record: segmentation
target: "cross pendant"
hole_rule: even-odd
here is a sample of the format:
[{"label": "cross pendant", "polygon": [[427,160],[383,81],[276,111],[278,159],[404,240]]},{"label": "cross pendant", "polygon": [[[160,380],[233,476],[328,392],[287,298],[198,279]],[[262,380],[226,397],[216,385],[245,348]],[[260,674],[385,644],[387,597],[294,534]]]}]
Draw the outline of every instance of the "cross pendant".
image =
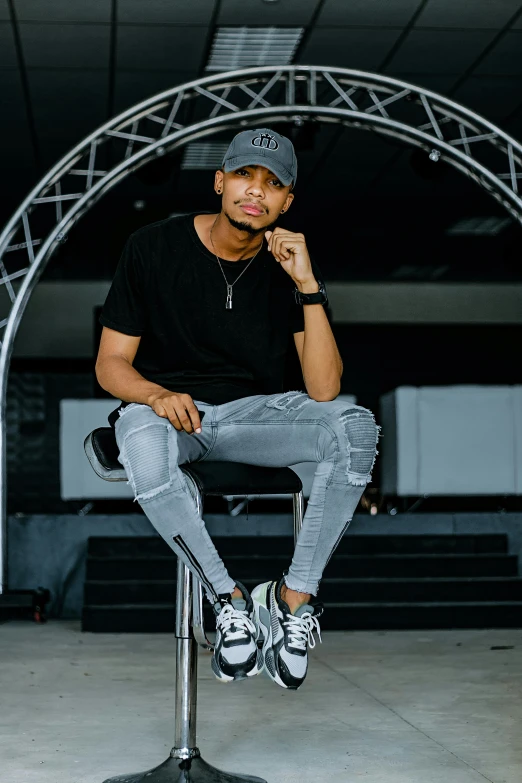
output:
[{"label": "cross pendant", "polygon": [[227,294],[226,305],[226,309],[232,309],[232,285],[227,285]]}]

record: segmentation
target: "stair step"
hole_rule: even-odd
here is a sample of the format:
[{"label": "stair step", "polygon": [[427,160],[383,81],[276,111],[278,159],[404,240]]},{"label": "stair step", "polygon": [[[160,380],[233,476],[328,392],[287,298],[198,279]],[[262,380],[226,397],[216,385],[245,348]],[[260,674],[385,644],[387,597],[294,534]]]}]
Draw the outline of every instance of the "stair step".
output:
[{"label": "stair step", "polygon": [[[463,603],[459,602],[381,603],[360,602],[356,603],[325,603],[325,613],[320,621],[322,630],[381,630],[404,629],[495,628],[522,628],[522,601],[507,601],[501,602],[487,601]],[[172,633],[174,629],[175,604],[126,604],[117,606],[84,605],[81,630],[89,632],[123,632]]]},{"label": "stair step", "polygon": [[[508,553],[508,539],[504,534],[454,535],[354,535],[349,534],[342,539],[336,552],[340,554],[372,554],[459,553]],[[89,554],[96,557],[122,555],[136,555],[159,556],[173,554],[168,545],[160,536],[118,537],[100,537],[89,537]],[[294,546],[292,536],[213,536],[213,541],[221,555],[270,554],[275,551],[281,554],[292,554]]]},{"label": "stair step", "polygon": [[[518,560],[515,555],[501,554],[431,554],[397,555],[382,554],[368,555],[345,555],[336,553],[325,570],[326,577],[354,577],[475,576],[517,576]],[[87,556],[86,580],[105,579],[174,579],[176,562],[174,556],[102,557]],[[237,580],[252,579],[262,581],[268,574],[274,576],[282,573],[288,566],[288,557],[279,553],[265,556],[252,555],[248,557],[241,555],[223,556],[224,563]]]},{"label": "stair step", "polygon": [[[377,602],[382,601],[404,602],[427,601],[445,602],[522,600],[522,577],[476,577],[404,578],[400,579],[384,578],[326,578],[321,581],[320,601],[332,601]],[[175,600],[176,583],[174,579],[160,579],[143,581],[133,580],[92,580],[85,583],[84,599],[86,604],[102,605],[106,604],[119,605],[127,603],[140,604],[162,602],[168,603]],[[251,591],[259,582],[254,579],[245,579],[244,584]]]}]

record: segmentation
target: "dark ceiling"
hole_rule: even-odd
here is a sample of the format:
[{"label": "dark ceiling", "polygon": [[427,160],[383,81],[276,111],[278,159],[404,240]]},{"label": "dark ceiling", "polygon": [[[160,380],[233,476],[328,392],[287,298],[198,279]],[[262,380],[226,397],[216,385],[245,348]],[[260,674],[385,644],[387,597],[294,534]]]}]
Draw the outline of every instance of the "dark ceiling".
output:
[{"label": "dark ceiling", "polygon": [[[30,187],[70,147],[110,117],[151,94],[205,74],[216,30],[221,26],[304,27],[293,62],[348,67],[391,75],[444,94],[478,112],[517,138],[522,139],[522,0],[201,0],[0,0],[0,70],[2,105],[0,160],[3,177],[0,223],[4,221]],[[429,175],[409,148],[370,133],[322,126],[310,145],[299,149],[300,172],[295,205],[288,219],[288,228],[302,228],[304,220],[315,253],[330,277],[344,279],[521,280],[520,228],[507,224],[497,233],[451,236],[446,232],[460,220],[504,215],[500,206],[462,175],[448,168]],[[102,201],[76,228],[68,243],[51,262],[48,277],[110,277],[123,237],[136,226],[178,211],[216,208],[210,191],[212,171],[178,171],[172,177],[163,184],[150,184],[133,175]]]}]

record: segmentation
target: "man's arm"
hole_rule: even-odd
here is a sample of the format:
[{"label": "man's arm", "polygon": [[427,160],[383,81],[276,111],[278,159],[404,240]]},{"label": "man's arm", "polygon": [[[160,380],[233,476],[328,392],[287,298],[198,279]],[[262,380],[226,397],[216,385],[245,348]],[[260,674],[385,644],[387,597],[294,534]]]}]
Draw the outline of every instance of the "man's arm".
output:
[{"label": "man's arm", "polygon": [[115,397],[128,402],[135,402],[149,404],[152,396],[166,390],[157,384],[148,381],[132,366],[141,338],[121,333],[104,326],[102,332],[99,350],[95,368],[96,376],[101,387]]},{"label": "man's arm", "polygon": [[190,394],[172,392],[157,384],[147,381],[132,365],[137,352],[141,337],[132,336],[104,326],[95,370],[98,381],[104,390],[123,401],[148,404],[159,417],[168,418],[177,431],[184,430],[190,434],[201,433],[201,422],[199,412]]},{"label": "man's arm", "polygon": [[[299,357],[306,389],[309,396],[317,401],[327,401],[335,399],[340,392],[343,363],[337,347],[335,339],[322,304],[303,305],[305,331],[294,333],[294,340]],[[320,289],[316,280],[315,284],[297,285],[298,289],[303,293],[315,293]]]},{"label": "man's arm", "polygon": [[[301,364],[305,385],[309,396],[318,401],[328,401],[336,398],[341,388],[340,380],[343,369],[342,361],[322,304],[303,305],[304,315],[304,332],[293,333]],[[277,227],[272,231],[266,231],[265,236],[268,243],[268,248],[276,260],[292,279],[300,293],[318,293],[319,287],[307,248],[303,233],[293,233]]]}]

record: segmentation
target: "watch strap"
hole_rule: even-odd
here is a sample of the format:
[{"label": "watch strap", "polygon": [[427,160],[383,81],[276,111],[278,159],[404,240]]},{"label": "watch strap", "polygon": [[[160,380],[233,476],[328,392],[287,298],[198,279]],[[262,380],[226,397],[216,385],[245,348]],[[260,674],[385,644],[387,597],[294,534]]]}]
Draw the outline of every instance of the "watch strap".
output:
[{"label": "watch strap", "polygon": [[300,292],[296,287],[294,290],[295,298],[297,303],[302,305],[309,304],[324,304],[328,303],[328,299],[323,281],[319,281],[319,291],[317,292],[308,294]]}]

